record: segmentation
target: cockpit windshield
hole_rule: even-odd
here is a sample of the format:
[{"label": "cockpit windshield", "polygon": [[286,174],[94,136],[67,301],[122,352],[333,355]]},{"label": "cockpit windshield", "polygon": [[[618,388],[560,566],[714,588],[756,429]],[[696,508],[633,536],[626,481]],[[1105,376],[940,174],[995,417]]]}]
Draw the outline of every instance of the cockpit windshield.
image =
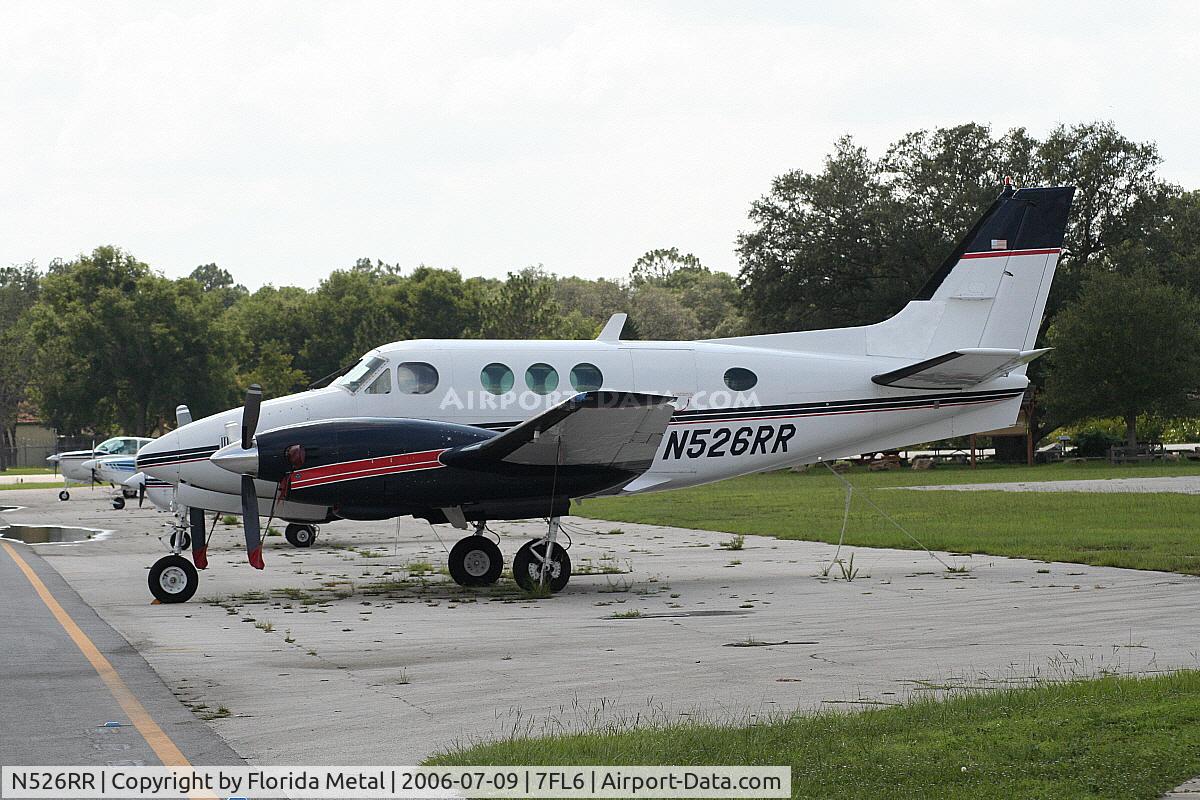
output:
[{"label": "cockpit windshield", "polygon": [[334,383],[335,385],[342,386],[348,389],[352,394],[357,392],[378,369],[382,365],[386,364],[386,360],[377,356],[366,356]]},{"label": "cockpit windshield", "polygon": [[137,453],[141,446],[149,440],[126,437],[114,437],[103,442],[96,447],[97,452],[113,455],[133,455]]}]

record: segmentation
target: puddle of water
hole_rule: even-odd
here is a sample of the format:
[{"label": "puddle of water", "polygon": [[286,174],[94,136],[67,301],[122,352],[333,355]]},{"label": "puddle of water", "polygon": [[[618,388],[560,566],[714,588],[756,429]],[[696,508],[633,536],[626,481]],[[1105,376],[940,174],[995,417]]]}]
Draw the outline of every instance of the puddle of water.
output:
[{"label": "puddle of water", "polygon": [[22,542],[28,544],[43,544],[54,543],[69,544],[108,538],[110,531],[78,527],[57,526],[8,525],[0,528],[0,539]]}]

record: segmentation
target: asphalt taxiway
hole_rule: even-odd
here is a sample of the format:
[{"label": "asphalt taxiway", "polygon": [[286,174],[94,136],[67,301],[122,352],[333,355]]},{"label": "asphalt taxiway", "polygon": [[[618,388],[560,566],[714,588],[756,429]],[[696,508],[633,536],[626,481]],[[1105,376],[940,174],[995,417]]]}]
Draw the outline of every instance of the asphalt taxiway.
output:
[{"label": "asphalt taxiway", "polygon": [[[854,580],[845,580],[836,566],[823,575],[835,549],[831,545],[748,536],[737,550],[724,533],[569,519],[576,575],[565,591],[549,599],[529,599],[507,578],[488,590],[461,590],[441,570],[457,532],[412,521],[328,524],[312,549],[294,550],[280,537],[268,537],[265,572],[247,566],[239,528],[218,523],[199,592],[187,605],[151,605],[146,570],[165,550],[161,513],[133,507],[114,512],[100,492],[59,503],[53,490],[5,491],[4,503],[26,507],[4,515],[13,522],[91,526],[115,531],[108,539],[69,545],[16,545],[108,656],[135,694],[194,764],[239,757],[256,764],[407,764],[461,741],[701,717],[744,721],[763,714],[887,704],[954,685],[1008,685],[1041,678],[1161,671],[1196,666],[1200,579],[1173,574],[978,556],[938,555],[961,571],[949,572],[921,551],[854,549]],[[89,730],[117,715],[87,672],[55,617],[39,609],[30,583],[0,575],[6,605],[21,603],[20,628],[0,633],[0,697],[42,697],[4,708],[4,763],[77,762],[91,743]],[[541,529],[537,523],[494,523],[506,556]],[[77,710],[57,718],[45,715],[54,702]],[[15,659],[11,643],[43,641]],[[38,735],[59,748],[40,752]]]},{"label": "asphalt taxiway", "polygon": [[102,620],[31,547],[0,541],[0,603],[4,620],[0,632],[0,765],[72,765],[119,766],[244,763],[217,735],[179,703],[159,677],[129,643]]}]

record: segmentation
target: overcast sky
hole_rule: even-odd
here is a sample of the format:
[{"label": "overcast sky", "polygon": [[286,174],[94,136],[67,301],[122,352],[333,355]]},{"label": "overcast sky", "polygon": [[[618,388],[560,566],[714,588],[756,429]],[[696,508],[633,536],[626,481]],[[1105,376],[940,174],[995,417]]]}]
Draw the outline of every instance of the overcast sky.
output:
[{"label": "overcast sky", "polygon": [[1057,123],[1111,119],[1127,136],[1160,144],[1163,176],[1191,188],[1200,187],[1200,138],[1196,94],[1200,79],[1200,3],[910,2],[893,4],[700,2],[477,3],[175,2],[53,4],[40,2],[0,4],[0,264],[71,257],[101,244],[117,244],[172,277],[214,260],[252,289],[266,283],[314,286],[331,270],[367,256],[410,267],[423,263],[491,277],[538,262],[557,274],[622,277],[641,252],[676,245],[713,267],[736,271],[733,243],[751,201],[768,190],[770,178],[791,168],[817,169],[836,137],[848,132],[876,152],[910,129],[976,121],[1043,134]]}]

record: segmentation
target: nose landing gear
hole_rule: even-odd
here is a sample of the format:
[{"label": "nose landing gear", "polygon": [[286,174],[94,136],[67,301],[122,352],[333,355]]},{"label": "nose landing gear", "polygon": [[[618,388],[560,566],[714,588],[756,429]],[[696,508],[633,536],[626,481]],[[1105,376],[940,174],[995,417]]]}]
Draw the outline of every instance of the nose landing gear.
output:
[{"label": "nose landing gear", "polygon": [[199,580],[197,571],[191,562],[179,555],[172,554],[162,558],[151,567],[148,577],[149,590],[160,603],[179,603],[186,602],[195,594]]}]

